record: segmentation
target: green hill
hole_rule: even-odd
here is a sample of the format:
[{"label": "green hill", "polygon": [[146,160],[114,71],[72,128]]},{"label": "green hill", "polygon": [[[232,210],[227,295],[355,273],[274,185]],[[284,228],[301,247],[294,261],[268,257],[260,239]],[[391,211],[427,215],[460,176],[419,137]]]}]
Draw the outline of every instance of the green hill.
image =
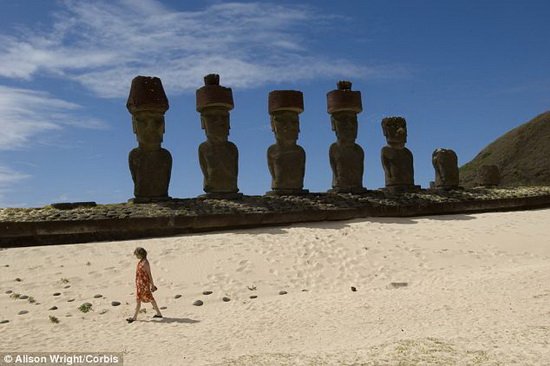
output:
[{"label": "green hill", "polygon": [[469,187],[475,185],[477,170],[481,165],[498,165],[501,175],[501,185],[506,186],[531,185],[550,185],[550,110],[504,134],[486,147],[471,161],[460,167],[460,181],[462,186]]}]

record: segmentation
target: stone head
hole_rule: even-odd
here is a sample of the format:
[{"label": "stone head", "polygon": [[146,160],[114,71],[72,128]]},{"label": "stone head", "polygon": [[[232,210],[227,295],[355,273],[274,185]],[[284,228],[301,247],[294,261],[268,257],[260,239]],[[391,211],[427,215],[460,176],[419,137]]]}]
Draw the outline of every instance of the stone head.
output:
[{"label": "stone head", "polygon": [[159,148],[163,140],[163,135],[165,131],[165,122],[163,113],[156,111],[141,111],[133,113],[132,117],[132,122],[133,130],[141,147]]},{"label": "stone head", "polygon": [[332,130],[335,131],[338,141],[342,143],[353,143],[357,137],[357,114],[362,112],[361,91],[352,91],[352,83],[349,81],[340,81],[336,84],[338,88],[327,93],[327,111],[331,116],[331,122]]},{"label": "stone head", "polygon": [[137,137],[140,147],[148,149],[158,149],[163,140],[163,135],[165,131],[165,127],[164,114],[169,107],[167,98],[164,91],[161,80],[157,77],[137,76],[132,81],[131,87],[127,103],[127,107],[132,116],[132,122],[133,130]]},{"label": "stone head", "polygon": [[394,148],[403,149],[407,141],[407,133],[406,120],[402,117],[387,117],[382,120],[382,127],[384,135],[386,138],[388,145]]},{"label": "stone head", "polygon": [[336,135],[338,141],[344,143],[354,143],[357,137],[358,131],[358,125],[357,114],[353,112],[349,111],[343,111],[339,112],[336,112],[331,115],[331,126],[333,131],[335,131]]},{"label": "stone head", "polygon": [[269,93],[268,100],[268,109],[271,121],[271,126],[278,143],[285,144],[295,144],[298,138],[299,130],[299,114],[304,111],[303,96],[302,91],[290,90],[274,90]]},{"label": "stone head", "polygon": [[212,142],[224,142],[228,140],[230,125],[229,112],[234,106],[232,92],[231,88],[224,87],[220,85],[220,77],[216,74],[209,74],[204,77],[204,86],[196,90],[196,108],[201,116],[201,128],[204,129],[208,140]]},{"label": "stone head", "polygon": [[433,152],[432,157],[432,163],[434,168],[436,172],[436,185],[458,185],[459,177],[458,163],[458,159],[456,153],[452,150],[448,149],[438,148]]},{"label": "stone head", "polygon": [[457,154],[452,150],[448,149],[438,148],[433,152],[432,157],[432,163],[435,168],[442,166],[456,166],[458,163]]},{"label": "stone head", "polygon": [[284,144],[295,144],[298,139],[299,131],[300,133],[299,122],[299,117],[298,113],[291,111],[279,111],[271,113],[271,127],[273,131],[278,142]]},{"label": "stone head", "polygon": [[212,142],[224,142],[228,141],[230,126],[230,115],[228,110],[223,107],[210,107],[202,110],[201,115],[201,128],[204,129],[208,140]]}]

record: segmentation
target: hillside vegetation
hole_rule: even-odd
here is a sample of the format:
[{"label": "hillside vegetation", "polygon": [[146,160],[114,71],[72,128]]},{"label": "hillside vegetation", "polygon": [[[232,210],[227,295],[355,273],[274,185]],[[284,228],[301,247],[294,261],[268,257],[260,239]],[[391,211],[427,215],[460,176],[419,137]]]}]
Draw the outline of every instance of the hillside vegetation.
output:
[{"label": "hillside vegetation", "polygon": [[506,133],[487,146],[472,160],[460,168],[460,181],[463,186],[468,187],[475,186],[478,168],[483,165],[498,165],[501,175],[501,185],[506,186],[533,185],[550,185],[550,110]]}]

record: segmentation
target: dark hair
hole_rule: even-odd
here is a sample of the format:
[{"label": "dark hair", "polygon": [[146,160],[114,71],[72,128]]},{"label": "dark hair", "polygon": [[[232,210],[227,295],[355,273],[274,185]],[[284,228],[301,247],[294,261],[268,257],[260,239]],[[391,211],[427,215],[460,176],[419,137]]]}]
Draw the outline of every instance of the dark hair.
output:
[{"label": "dark hair", "polygon": [[138,256],[141,259],[146,259],[147,257],[147,252],[144,248],[140,247],[137,247],[134,252],[134,255]]}]

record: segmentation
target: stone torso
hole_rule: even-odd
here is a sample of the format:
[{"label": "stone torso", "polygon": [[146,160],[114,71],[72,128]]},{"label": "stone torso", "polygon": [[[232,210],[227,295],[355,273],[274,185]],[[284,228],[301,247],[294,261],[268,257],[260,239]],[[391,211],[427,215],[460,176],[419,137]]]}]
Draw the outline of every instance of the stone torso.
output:
[{"label": "stone torso", "polygon": [[142,197],[149,198],[156,198],[168,197],[168,189],[170,180],[172,163],[172,157],[168,150],[164,149],[148,151],[138,148],[134,148],[129,155],[129,164],[132,177],[134,184],[134,194],[137,199]]},{"label": "stone torso", "polygon": [[330,148],[329,153],[330,161],[333,173],[333,181],[332,185],[334,189],[340,189],[344,190],[353,189],[358,189],[362,188],[362,183],[364,167],[364,153],[362,148],[357,144],[344,144],[333,143]]},{"label": "stone torso", "polygon": [[405,147],[401,149],[386,146],[382,148],[381,154],[382,162],[385,173],[386,186],[397,185],[414,185],[413,155],[410,150]]},{"label": "stone torso", "polygon": [[279,189],[301,190],[303,188],[303,184],[305,169],[305,151],[301,146],[297,145],[284,146],[276,144],[269,146],[267,155],[268,159],[268,164],[272,177],[272,189],[276,190]]},{"label": "stone torso", "polygon": [[199,147],[199,158],[200,164],[204,177],[204,191],[208,193],[215,193],[238,192],[237,184],[238,168],[238,151],[236,145],[228,141],[214,144],[207,142],[202,143]]}]

